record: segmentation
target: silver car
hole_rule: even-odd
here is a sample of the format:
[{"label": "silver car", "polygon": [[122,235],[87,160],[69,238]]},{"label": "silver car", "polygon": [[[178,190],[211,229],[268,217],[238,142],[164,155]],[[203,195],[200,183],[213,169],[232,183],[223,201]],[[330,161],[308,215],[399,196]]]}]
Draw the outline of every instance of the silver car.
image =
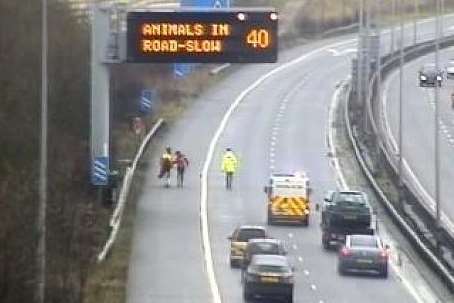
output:
[{"label": "silver car", "polygon": [[426,64],[418,71],[419,85],[422,87],[435,87],[435,85],[442,86],[443,74],[440,68],[437,72],[435,64],[431,64]]},{"label": "silver car", "polygon": [[357,272],[377,272],[382,278],[387,278],[388,274],[388,246],[383,244],[382,240],[377,235],[348,235],[344,246],[339,250],[338,265],[338,272],[342,275],[348,272],[356,271]]}]

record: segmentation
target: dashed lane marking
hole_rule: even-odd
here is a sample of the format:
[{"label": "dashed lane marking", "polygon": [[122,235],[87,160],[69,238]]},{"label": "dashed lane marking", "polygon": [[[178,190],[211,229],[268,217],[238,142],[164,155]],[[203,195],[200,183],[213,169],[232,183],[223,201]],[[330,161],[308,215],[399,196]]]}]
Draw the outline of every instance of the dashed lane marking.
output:
[{"label": "dashed lane marking", "polygon": [[298,246],[295,244],[293,244],[292,247],[295,251],[296,250],[298,249]]},{"label": "dashed lane marking", "polygon": [[311,284],[311,286],[310,286],[313,291],[317,290],[317,288],[315,284]]},{"label": "dashed lane marking", "polygon": [[289,233],[288,236],[289,238],[293,238],[293,234],[291,233]]},{"label": "dashed lane marking", "polygon": [[303,270],[303,273],[307,276],[309,276],[310,272],[307,270]]},{"label": "dashed lane marking", "polygon": [[322,53],[328,49],[335,48],[342,45],[348,45],[358,40],[356,39],[350,39],[345,41],[334,43],[311,51],[299,57],[285,63],[271,70],[260,77],[243,91],[238,96],[230,106],[225,113],[209,144],[201,175],[200,208],[201,231],[202,241],[202,247],[204,255],[204,262],[206,266],[206,271],[213,302],[214,303],[222,303],[222,299],[214,269],[214,261],[212,256],[208,218],[208,175],[209,169],[212,163],[218,142],[230,119],[236,109],[250,93],[271,77],[310,58],[315,55]]},{"label": "dashed lane marking", "polygon": [[298,260],[299,262],[303,262],[303,258],[300,256],[299,255]]}]

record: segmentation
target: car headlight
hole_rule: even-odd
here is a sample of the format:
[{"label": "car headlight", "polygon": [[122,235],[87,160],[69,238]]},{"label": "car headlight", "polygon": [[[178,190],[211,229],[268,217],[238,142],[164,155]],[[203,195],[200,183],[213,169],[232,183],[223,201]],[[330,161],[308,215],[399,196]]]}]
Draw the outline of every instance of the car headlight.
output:
[{"label": "car headlight", "polygon": [[439,74],[437,77],[438,82],[439,81],[443,80],[442,79],[442,78]]},{"label": "car headlight", "polygon": [[420,75],[420,80],[424,81],[427,80],[427,77],[423,75]]}]

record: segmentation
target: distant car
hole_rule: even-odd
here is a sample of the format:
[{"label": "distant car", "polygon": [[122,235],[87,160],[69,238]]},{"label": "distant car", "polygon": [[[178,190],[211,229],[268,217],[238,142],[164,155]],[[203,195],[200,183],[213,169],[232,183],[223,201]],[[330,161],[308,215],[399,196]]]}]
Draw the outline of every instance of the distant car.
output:
[{"label": "distant car", "polygon": [[418,73],[419,85],[422,87],[426,86],[433,87],[437,84],[441,87],[443,76],[441,70],[436,71],[436,67],[435,64],[426,64],[420,69]]},{"label": "distant car", "polygon": [[257,296],[275,298],[281,298],[290,303],[293,302],[294,277],[293,270],[285,256],[273,255],[254,255],[243,276],[243,295],[245,300],[250,300]]},{"label": "distant car", "polygon": [[283,241],[276,239],[253,239],[249,240],[245,249],[244,257],[242,266],[246,269],[254,255],[287,255],[287,250],[284,245]]},{"label": "distant car", "polygon": [[447,63],[446,68],[446,75],[447,79],[454,79],[454,60],[451,60]]},{"label": "distant car", "polygon": [[231,243],[230,256],[230,267],[238,267],[242,264],[244,256],[244,252],[247,244],[250,239],[258,239],[267,237],[266,230],[263,226],[244,225],[235,229],[232,236],[228,237]]},{"label": "distant car", "polygon": [[381,239],[375,235],[348,235],[344,246],[339,250],[338,265],[338,270],[341,275],[353,271],[358,271],[377,272],[382,278],[387,278],[388,274],[388,247],[384,245]]}]

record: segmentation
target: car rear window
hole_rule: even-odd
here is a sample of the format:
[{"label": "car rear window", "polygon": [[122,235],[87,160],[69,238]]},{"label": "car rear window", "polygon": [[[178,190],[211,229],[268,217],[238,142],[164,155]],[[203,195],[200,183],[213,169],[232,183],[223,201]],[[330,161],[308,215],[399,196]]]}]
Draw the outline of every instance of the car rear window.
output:
[{"label": "car rear window", "polygon": [[352,247],[378,247],[377,240],[373,237],[351,237],[350,242]]},{"label": "car rear window", "polygon": [[253,254],[279,254],[279,246],[273,243],[254,243],[250,248],[250,253]]},{"label": "car rear window", "polygon": [[258,238],[265,238],[265,231],[260,229],[241,229],[238,236],[238,241],[242,242],[246,242],[251,239]]},{"label": "car rear window", "polygon": [[342,194],[342,193],[338,195],[336,203],[336,206],[347,208],[366,208],[367,206],[366,201],[365,201],[363,196],[358,194]]},{"label": "car rear window", "polygon": [[270,273],[286,273],[290,272],[290,270],[289,268],[284,266],[266,265],[257,265],[257,271],[263,273],[263,272]]}]

